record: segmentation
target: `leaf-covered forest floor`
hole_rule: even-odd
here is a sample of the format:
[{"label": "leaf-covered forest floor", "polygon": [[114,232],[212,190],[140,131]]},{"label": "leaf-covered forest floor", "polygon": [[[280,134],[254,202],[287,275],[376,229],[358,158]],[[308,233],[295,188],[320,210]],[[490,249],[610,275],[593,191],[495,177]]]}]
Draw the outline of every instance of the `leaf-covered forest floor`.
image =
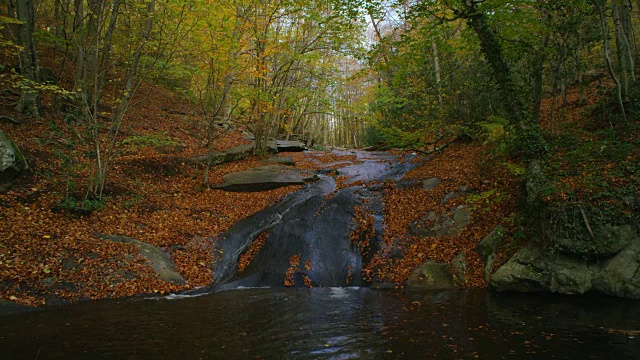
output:
[{"label": "leaf-covered forest floor", "polygon": [[[228,228],[237,221],[274,203],[300,186],[291,186],[269,191],[248,193],[228,192],[202,187],[203,168],[186,161],[190,156],[207,153],[203,141],[205,128],[192,102],[160,86],[144,84],[137,93],[118,140],[122,142],[106,190],[107,200],[104,208],[84,216],[55,209],[67,193],[82,199],[89,170],[82,138],[85,130],[81,124],[66,121],[51,109],[51,98],[44,98],[42,119],[24,119],[7,104],[13,100],[10,95],[2,98],[1,112],[21,121],[20,125],[0,121],[0,129],[16,141],[28,158],[30,167],[28,174],[0,192],[0,298],[35,306],[66,301],[129,296],[142,293],[164,293],[207,285],[212,281],[210,239]],[[424,191],[420,186],[403,189],[385,186],[384,209],[386,222],[385,241],[396,244],[403,252],[402,258],[375,257],[369,270],[379,279],[402,285],[415,267],[429,259],[446,262],[460,253],[465,254],[467,263],[466,287],[483,287],[482,262],[475,250],[477,244],[499,224],[506,229],[498,263],[503,263],[524,243],[527,236],[518,220],[521,176],[516,160],[496,154],[496,144],[454,143],[442,152],[434,154],[421,166],[407,174],[407,178],[421,181],[435,176],[442,182],[432,190]],[[429,211],[444,212],[465,204],[471,211],[471,222],[460,235],[448,238],[414,237],[406,235],[408,226]],[[188,285],[183,286],[162,282],[132,245],[101,240],[97,234],[115,234],[131,237],[168,251]],[[569,93],[565,116],[555,123],[555,129],[583,129],[593,125],[591,113],[601,98],[591,89],[583,106],[577,106],[576,91]],[[298,167],[313,169],[325,163],[347,160],[356,163],[355,156],[315,155],[311,153],[285,153],[280,156],[293,156]],[[210,175],[211,183],[220,183],[224,174],[263,165],[259,157],[250,158],[213,167]],[[221,151],[249,141],[241,131],[220,129],[214,150]],[[558,168],[565,169],[577,166],[558,151],[553,155]],[[442,197],[464,187],[467,191],[458,197],[443,203]],[[549,116],[552,99],[544,99],[543,119]],[[558,180],[578,184],[581,175]],[[624,161],[638,164],[637,152]],[[613,182],[638,181],[620,179],[612,175]],[[593,132],[583,131],[583,137]]]},{"label": "leaf-covered forest floor", "polygon": [[[163,293],[206,285],[212,280],[210,243],[208,239],[224,231],[235,222],[272,204],[300,186],[292,186],[256,193],[227,192],[203,187],[203,166],[187,163],[190,157],[208,152],[203,141],[206,125],[197,114],[196,106],[176,93],[159,86],[145,83],[136,94],[118,139],[121,144],[105,190],[107,200],[103,209],[85,215],[55,209],[67,194],[83,200],[89,170],[85,153],[87,149],[83,139],[86,129],[78,122],[66,121],[52,108],[52,96],[43,97],[43,117],[30,120],[15,112],[10,103],[16,100],[11,94],[4,94],[0,108],[3,115],[19,120],[21,125],[0,120],[0,129],[14,139],[28,159],[30,170],[0,192],[0,298],[35,306],[64,301],[130,296],[141,293]],[[126,236],[151,244],[169,252],[187,283],[185,287],[163,282],[157,277],[132,245],[101,240],[98,234],[114,234]],[[210,172],[210,184],[221,183],[225,174],[264,165],[256,156],[213,167]],[[236,130],[227,131],[220,128],[213,150],[219,151],[250,142],[244,134]],[[325,156],[299,165],[310,168],[320,166],[318,162],[334,162],[345,157]]]}]

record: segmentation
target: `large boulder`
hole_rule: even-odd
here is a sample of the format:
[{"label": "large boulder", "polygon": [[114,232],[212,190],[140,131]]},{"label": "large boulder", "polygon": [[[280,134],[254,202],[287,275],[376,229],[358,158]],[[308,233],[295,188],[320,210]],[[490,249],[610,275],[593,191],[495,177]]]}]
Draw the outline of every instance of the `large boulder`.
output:
[{"label": "large boulder", "polygon": [[300,185],[317,180],[317,176],[291,167],[271,165],[260,167],[245,171],[228,174],[223,177],[224,183],[212,187],[228,191],[249,192],[253,192],[269,190],[290,185]]},{"label": "large boulder", "polygon": [[567,294],[581,294],[591,291],[598,292],[625,298],[640,299],[640,242],[637,238],[627,247],[611,257],[590,260],[580,257],[531,245],[519,251],[503,266],[497,270],[491,279],[490,285],[498,291],[514,291],[525,292],[540,291]]},{"label": "large boulder", "polygon": [[24,156],[14,141],[9,138],[4,132],[0,131],[0,183],[2,183],[10,181],[23,172],[28,169],[28,165]]},{"label": "large boulder", "polygon": [[541,291],[547,291],[565,294],[582,294],[590,290],[592,286],[591,281],[593,273],[585,262],[570,256],[558,253],[554,254],[545,249],[539,248],[533,244],[517,252],[505,265],[498,269],[491,279],[491,286],[500,291],[536,292]]},{"label": "large boulder", "polygon": [[101,239],[122,243],[131,244],[137,247],[139,251],[139,255],[145,258],[148,264],[158,276],[161,279],[166,282],[172,282],[181,285],[185,285],[186,282],[182,276],[177,270],[174,262],[169,253],[147,243],[129,237],[114,235],[100,235]]},{"label": "large boulder", "polygon": [[603,264],[593,279],[593,287],[599,291],[608,294],[626,298],[640,299],[640,243],[636,240],[632,245],[618,253],[618,254]]}]

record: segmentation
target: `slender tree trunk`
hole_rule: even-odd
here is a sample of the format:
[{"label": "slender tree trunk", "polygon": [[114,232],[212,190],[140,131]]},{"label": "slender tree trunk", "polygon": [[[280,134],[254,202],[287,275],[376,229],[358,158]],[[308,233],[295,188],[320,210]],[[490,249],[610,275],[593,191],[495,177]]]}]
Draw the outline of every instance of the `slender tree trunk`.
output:
[{"label": "slender tree trunk", "polygon": [[434,69],[436,81],[436,86],[438,102],[441,110],[443,106],[443,100],[441,86],[441,76],[440,69],[438,52],[436,42],[435,44],[435,41],[431,43],[432,48],[432,52],[434,60]]},{"label": "slender tree trunk", "polygon": [[630,75],[631,69],[627,57],[627,51],[626,51],[628,44],[626,40],[626,36],[622,27],[621,18],[621,9],[616,0],[613,0],[612,11],[614,23],[614,31],[616,39],[616,45],[619,74],[619,78],[621,85],[621,89],[623,101],[629,101],[629,85],[631,80]]},{"label": "slender tree trunk", "polygon": [[594,2],[599,11],[602,29],[603,29],[603,54],[608,71],[613,81],[615,82],[616,86],[617,97],[619,109],[622,115],[625,122],[627,122],[625,110],[623,100],[622,88],[621,84],[616,75],[609,55],[609,40],[608,42],[609,30],[608,25],[606,17],[605,8],[601,1],[602,0],[594,0]]},{"label": "slender tree trunk", "polygon": [[17,19],[23,22],[18,29],[18,42],[22,47],[20,54],[20,66],[23,79],[22,86],[22,92],[16,107],[18,111],[31,116],[36,117],[40,116],[40,93],[38,86],[40,79],[40,68],[33,34],[35,19],[35,12],[33,0],[18,0],[16,4]]},{"label": "slender tree trunk", "polygon": [[540,132],[540,128],[533,118],[528,107],[525,107],[513,83],[511,71],[502,54],[502,49],[493,30],[489,27],[483,14],[476,8],[476,3],[468,1],[465,14],[458,14],[464,16],[476,33],[480,41],[481,51],[488,61],[491,67],[502,96],[505,100],[505,107],[509,115],[509,120],[514,126],[523,145],[526,158],[526,185],[528,202],[532,207],[539,203],[542,198],[541,192],[546,182],[546,177],[543,170],[543,160],[547,153],[546,144]]},{"label": "slender tree trunk", "polygon": [[153,23],[153,17],[155,13],[155,6],[156,0],[150,0],[147,5],[147,10],[146,19],[140,35],[140,42],[136,48],[130,65],[128,71],[125,85],[119,100],[119,105],[112,115],[111,141],[108,148],[104,150],[101,149],[100,142],[96,135],[95,144],[96,157],[95,164],[96,174],[95,181],[91,184],[90,191],[92,195],[101,198],[103,193],[110,167],[116,141],[122,122],[137,87],[136,80],[141,56],[150,36]]},{"label": "slender tree trunk", "polygon": [[[543,86],[544,64],[547,58],[546,49],[550,38],[549,31],[543,30],[544,32],[542,36],[539,49],[538,49],[534,60],[533,73],[534,82],[533,87],[533,92],[532,113],[535,120],[540,122],[540,115],[542,99]],[[544,6],[541,10],[542,13],[541,20],[546,25],[548,17],[548,12]],[[537,0],[537,3],[541,6],[543,6],[541,0]]]},{"label": "slender tree trunk", "polygon": [[120,0],[113,0],[111,7],[111,15],[108,27],[106,33],[101,52],[100,62],[97,67],[100,69],[96,87],[97,92],[96,95],[96,102],[99,103],[102,97],[110,67],[112,47],[113,43],[112,40],[114,31],[116,26],[119,13]]}]

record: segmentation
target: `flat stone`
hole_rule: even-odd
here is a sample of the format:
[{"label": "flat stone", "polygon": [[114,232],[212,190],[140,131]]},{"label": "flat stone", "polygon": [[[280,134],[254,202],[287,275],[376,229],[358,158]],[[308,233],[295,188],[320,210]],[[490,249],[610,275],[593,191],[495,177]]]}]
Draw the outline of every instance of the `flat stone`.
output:
[{"label": "flat stone", "polygon": [[295,166],[295,162],[292,157],[285,157],[275,156],[270,158],[263,161],[263,162],[271,164],[278,164],[290,166]]},{"label": "flat stone", "polygon": [[291,185],[300,185],[317,180],[317,176],[300,170],[282,166],[272,166],[274,165],[256,168],[249,170],[228,174],[223,177],[224,183],[219,185],[214,186],[214,188],[227,191],[248,192],[264,191]]},{"label": "flat stone", "polygon": [[114,235],[105,235],[101,234],[100,237],[105,240],[135,245],[139,250],[139,254],[147,260],[147,263],[162,280],[166,282],[172,282],[181,285],[185,285],[186,282],[182,276],[177,270],[173,261],[169,253],[147,243],[129,237]]},{"label": "flat stone", "polygon": [[211,164],[214,165],[240,160],[252,154],[254,145],[252,144],[244,144],[227,150],[223,152],[215,152],[211,154],[205,154],[192,157],[189,160],[189,162],[194,163],[207,163],[208,160],[211,159]]}]

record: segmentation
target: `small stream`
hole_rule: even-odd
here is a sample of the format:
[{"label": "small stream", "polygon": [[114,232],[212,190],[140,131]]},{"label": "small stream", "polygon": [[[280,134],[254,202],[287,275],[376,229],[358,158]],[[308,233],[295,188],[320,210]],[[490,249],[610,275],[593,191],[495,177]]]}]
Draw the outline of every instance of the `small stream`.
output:
[{"label": "small stream", "polygon": [[[362,270],[369,260],[361,254],[374,254],[380,249],[383,231],[382,190],[374,182],[389,180],[400,180],[406,172],[418,164],[411,162],[412,156],[396,157],[386,153],[371,153],[360,151],[348,151],[337,155],[354,155],[361,161],[356,164],[349,164],[337,169],[339,175],[346,176],[346,183],[364,182],[368,185],[355,185],[338,190],[334,177],[318,174],[319,180],[289,195],[279,202],[236,223],[215,242],[214,257],[214,277],[212,286],[188,293],[199,294],[242,287],[284,286],[285,274],[289,273],[287,283],[293,286],[334,287],[355,286],[367,286],[366,280],[361,277]],[[361,249],[352,243],[350,236],[354,228],[355,206],[366,208],[367,215],[374,218],[374,235],[366,249]],[[239,259],[249,248],[254,240],[264,232],[267,236],[264,244],[247,267],[238,273]],[[292,264],[292,258],[297,258],[297,264]]]},{"label": "small stream", "polygon": [[142,300],[116,300],[89,302],[37,312],[0,317],[0,359],[352,359],[434,358],[439,359],[605,359],[640,359],[640,337],[631,338],[618,330],[636,330],[640,328],[640,303],[605,297],[573,297],[527,294],[495,294],[487,290],[437,292],[406,294],[400,292],[348,287],[344,288],[282,288],[231,290],[195,297],[179,296]]},{"label": "small stream", "polygon": [[[216,252],[221,254],[214,266],[216,275],[213,286],[166,297],[93,301],[26,313],[0,316],[0,359],[393,359],[397,358],[480,359],[640,359],[640,303],[599,296],[570,297],[535,294],[497,294],[487,290],[460,290],[413,293],[369,289],[365,280],[358,276],[367,260],[349,240],[354,206],[366,204],[374,222],[376,237],[371,246],[376,247],[383,230],[380,186],[353,186],[336,191],[335,179],[321,175],[320,180],[288,196],[280,202],[237,223],[224,236]],[[396,162],[389,155],[358,153],[364,164],[344,166],[339,172],[350,177],[351,181],[398,180],[413,164]],[[239,257],[257,236],[266,231],[269,236],[251,264],[241,273],[237,273]],[[301,258],[291,289],[283,286],[283,277],[294,254]],[[313,280],[313,288],[304,287],[302,274]]]}]

